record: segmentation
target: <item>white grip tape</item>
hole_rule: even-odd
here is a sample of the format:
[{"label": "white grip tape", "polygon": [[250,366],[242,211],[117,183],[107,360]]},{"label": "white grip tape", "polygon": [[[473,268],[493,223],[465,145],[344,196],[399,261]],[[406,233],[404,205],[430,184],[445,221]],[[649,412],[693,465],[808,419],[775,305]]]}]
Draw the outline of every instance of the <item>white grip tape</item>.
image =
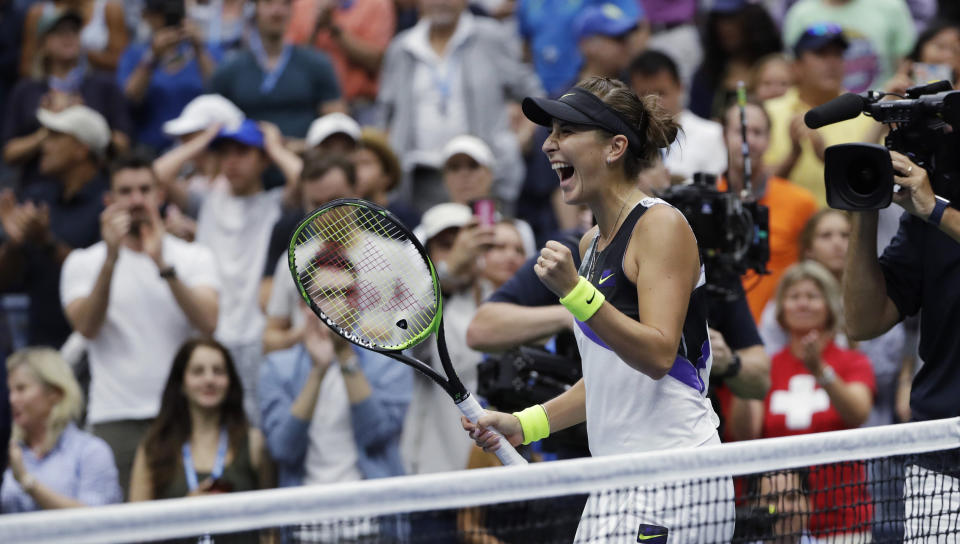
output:
[{"label": "white grip tape", "polygon": [[[527,461],[521,456],[501,433],[492,427],[488,429],[495,434],[499,440],[500,447],[494,452],[503,465],[518,465],[527,464]],[[476,423],[479,417],[483,415],[483,409],[472,395],[468,393],[468,396],[456,405],[465,416],[472,422]]]}]

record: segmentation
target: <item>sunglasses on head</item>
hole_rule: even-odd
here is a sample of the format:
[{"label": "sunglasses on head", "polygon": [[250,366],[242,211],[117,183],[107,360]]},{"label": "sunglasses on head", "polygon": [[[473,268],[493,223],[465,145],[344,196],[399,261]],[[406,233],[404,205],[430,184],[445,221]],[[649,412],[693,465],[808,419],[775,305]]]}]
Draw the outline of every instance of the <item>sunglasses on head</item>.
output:
[{"label": "sunglasses on head", "polygon": [[831,23],[819,23],[806,28],[805,34],[816,36],[822,36],[832,34],[843,34],[843,29],[839,25]]}]

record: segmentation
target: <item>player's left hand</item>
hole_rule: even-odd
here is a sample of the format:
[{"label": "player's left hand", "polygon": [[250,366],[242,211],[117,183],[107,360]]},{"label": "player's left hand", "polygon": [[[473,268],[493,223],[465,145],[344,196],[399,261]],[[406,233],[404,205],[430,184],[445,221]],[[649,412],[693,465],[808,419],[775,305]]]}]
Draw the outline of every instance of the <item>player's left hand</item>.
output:
[{"label": "player's left hand", "polygon": [[579,276],[570,249],[559,242],[550,240],[541,251],[540,255],[534,267],[534,271],[543,283],[547,287],[561,299],[565,296],[579,283]]},{"label": "player's left hand", "polygon": [[907,211],[923,220],[927,220],[935,207],[936,201],[926,170],[920,167],[903,154],[894,151],[890,151],[893,166],[895,173],[894,180],[902,189],[898,192],[894,193],[893,200]]}]

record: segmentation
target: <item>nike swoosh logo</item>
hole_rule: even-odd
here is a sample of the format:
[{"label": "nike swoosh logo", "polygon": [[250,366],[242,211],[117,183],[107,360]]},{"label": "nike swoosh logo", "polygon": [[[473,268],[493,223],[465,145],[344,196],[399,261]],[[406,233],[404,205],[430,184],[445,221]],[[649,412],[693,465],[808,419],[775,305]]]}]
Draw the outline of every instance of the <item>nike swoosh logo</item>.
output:
[{"label": "nike swoosh logo", "polygon": [[606,281],[615,275],[615,273],[612,273],[607,276],[600,279],[598,283],[600,285],[601,285]]},{"label": "nike swoosh logo", "polygon": [[587,301],[586,299],[586,304],[588,305],[592,303],[595,297],[596,291],[594,291],[591,295],[591,296]]},{"label": "nike swoosh logo", "polygon": [[664,534],[650,535],[638,535],[637,539],[639,543],[640,542],[657,538],[660,538],[666,536],[665,532]]}]

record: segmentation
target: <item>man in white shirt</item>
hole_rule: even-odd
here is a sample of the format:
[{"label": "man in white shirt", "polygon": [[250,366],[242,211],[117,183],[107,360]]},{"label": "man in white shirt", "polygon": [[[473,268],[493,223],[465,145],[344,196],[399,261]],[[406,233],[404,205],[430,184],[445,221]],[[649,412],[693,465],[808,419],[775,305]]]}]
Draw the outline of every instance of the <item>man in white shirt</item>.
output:
[{"label": "man in white shirt", "polygon": [[121,487],[126,491],[134,453],[140,439],[159,409],[161,393],[176,351],[185,340],[197,334],[211,334],[216,328],[220,285],[212,252],[200,246],[186,242],[166,233],[158,211],[162,197],[148,157],[130,156],[117,160],[112,169],[110,190],[106,198],[107,207],[100,216],[102,242],[71,252],[64,263],[60,281],[60,294],[65,313],[73,328],[87,338],[91,373],[88,413],[94,432],[111,446],[118,468]]},{"label": "man in white shirt", "polygon": [[721,124],[699,117],[683,107],[684,88],[681,82],[677,66],[670,57],[658,51],[647,50],[632,61],[629,68],[629,84],[638,95],[656,94],[660,97],[662,106],[676,117],[682,128],[674,143],[667,151],[664,163],[673,183],[691,180],[694,173],[702,172],[719,176],[725,172],[727,165],[727,155]]},{"label": "man in white shirt", "polygon": [[[228,183],[215,185],[204,198],[198,216],[196,241],[212,250],[223,285],[219,317],[215,337],[227,347],[233,358],[244,387],[244,404],[249,421],[259,423],[256,390],[262,353],[261,339],[265,323],[261,302],[260,280],[265,266],[271,231],[280,216],[284,197],[296,189],[296,181],[302,168],[302,161],[283,147],[282,137],[276,127],[246,119],[236,128],[224,127],[210,145],[219,155],[222,174]],[[287,178],[287,186],[264,190],[263,174],[271,163],[276,163]]]}]

